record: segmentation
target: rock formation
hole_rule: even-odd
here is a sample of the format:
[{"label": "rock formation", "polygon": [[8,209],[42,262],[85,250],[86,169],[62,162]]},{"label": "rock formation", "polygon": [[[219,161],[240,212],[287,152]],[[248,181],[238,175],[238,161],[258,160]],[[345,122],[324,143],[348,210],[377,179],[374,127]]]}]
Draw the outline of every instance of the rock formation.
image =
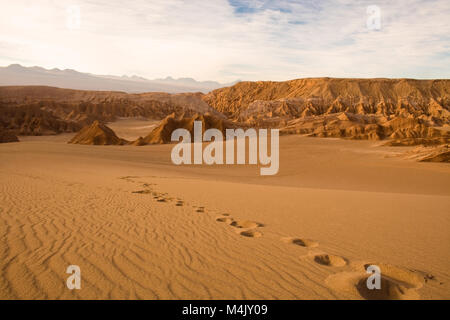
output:
[{"label": "rock formation", "polygon": [[163,119],[174,112],[178,116],[192,116],[196,114],[210,113],[218,117],[225,118],[221,114],[206,104],[201,98],[202,93],[185,93],[179,94],[157,93],[129,94],[121,92],[86,91],[56,88],[41,86],[28,86],[22,87],[13,86],[9,87],[0,87],[0,124],[17,134],[26,135],[36,135],[55,134],[63,132],[75,132],[97,120],[101,122],[108,122],[113,121],[120,117],[140,117],[152,119]]},{"label": "rock formation", "polygon": [[449,122],[450,90],[450,80],[379,79],[346,79],[324,78],[310,78],[279,82],[264,81],[254,82],[240,82],[231,87],[217,89],[203,96],[203,100],[219,111],[234,118],[242,117],[253,121],[276,118],[282,119],[291,119],[306,116],[346,112],[356,114],[377,114],[384,115],[426,117],[429,121]]},{"label": "rock formation", "polygon": [[48,135],[57,134],[65,132],[77,132],[82,126],[82,122],[80,122],[59,118],[58,116],[42,107],[38,104],[25,104],[27,105],[13,106],[0,106],[0,126],[17,135]]},{"label": "rock formation", "polygon": [[19,141],[18,137],[13,134],[9,132],[4,130],[0,130],[0,143],[15,142],[19,142]]},{"label": "rock formation", "polygon": [[188,130],[192,138],[194,131],[194,121],[202,121],[202,130],[203,132],[208,129],[213,128],[219,129],[224,135],[226,129],[234,127],[232,123],[208,114],[203,115],[197,114],[191,117],[177,117],[173,114],[162,120],[159,126],[155,128],[144,138],[141,137],[137,140],[133,142],[134,145],[157,144],[171,143],[171,135],[174,130],[180,128]]},{"label": "rock formation", "polygon": [[436,128],[450,124],[450,80],[377,79],[346,79],[316,78],[278,82],[242,82],[230,87],[215,90],[203,96],[203,100],[232,119],[252,126],[278,128],[285,134],[304,134],[317,137],[335,137],[355,139],[394,139],[397,144],[411,145],[416,144],[430,144],[449,143],[449,132]]},{"label": "rock formation", "polygon": [[401,158],[418,161],[423,162],[441,162],[450,163],[450,145],[448,144],[437,146],[423,146],[417,147],[412,150],[406,152],[399,155]]},{"label": "rock formation", "polygon": [[237,127],[279,128],[282,134],[304,134],[314,137],[335,137],[353,139],[389,140],[392,145],[437,145],[449,142],[449,131],[441,128],[450,125],[450,80],[376,79],[352,79],[311,78],[279,82],[241,82],[229,87],[215,90],[205,95],[201,93],[189,93],[173,94],[153,92],[140,94],[106,91],[85,91],[38,86],[16,87],[0,87],[0,126],[14,134],[34,135],[73,132],[96,121],[104,122],[113,121],[119,117],[142,117],[150,119],[164,119],[159,127],[147,136],[136,140],[133,144],[165,143],[170,140],[168,133],[178,126],[189,128],[192,118],[207,114],[218,120],[210,126],[221,126],[225,122]]},{"label": "rock formation", "polygon": [[125,140],[120,138],[115,134],[113,130],[98,121],[94,121],[91,125],[87,126],[80,130],[76,136],[71,139],[68,143],[74,144],[95,145],[122,145],[130,143]]}]

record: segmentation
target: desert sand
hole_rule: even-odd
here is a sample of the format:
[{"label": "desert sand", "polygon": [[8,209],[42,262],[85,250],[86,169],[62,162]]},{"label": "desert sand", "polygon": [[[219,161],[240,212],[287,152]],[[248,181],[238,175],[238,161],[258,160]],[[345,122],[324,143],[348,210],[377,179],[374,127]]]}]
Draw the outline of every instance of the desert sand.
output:
[{"label": "desert sand", "polygon": [[[75,135],[70,133],[55,136],[19,137],[21,142],[0,144],[0,299],[340,299],[450,299],[450,167],[444,163],[424,163],[397,157],[413,147],[381,147],[379,141],[354,141],[305,137],[294,135],[280,137],[280,170],[277,176],[260,176],[258,166],[175,166],[169,161],[172,145],[124,146],[101,146],[66,144]],[[366,264],[380,265],[383,275],[382,290],[374,293],[364,289]],[[66,267],[77,264],[81,269],[81,290],[69,290],[66,286]],[[120,121],[110,125],[123,138],[131,140],[143,135]]]}]

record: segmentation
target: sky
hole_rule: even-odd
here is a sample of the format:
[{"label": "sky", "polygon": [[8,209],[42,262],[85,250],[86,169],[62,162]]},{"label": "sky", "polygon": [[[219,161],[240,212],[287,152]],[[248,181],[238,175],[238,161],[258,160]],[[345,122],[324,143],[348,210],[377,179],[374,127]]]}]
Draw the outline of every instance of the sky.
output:
[{"label": "sky", "polygon": [[109,75],[139,75],[150,79],[172,77],[191,77],[197,80],[213,80],[226,83],[237,80],[284,80],[308,77],[331,77],[450,78],[450,0],[289,0],[270,1],[256,0],[119,0],[0,0],[0,67],[15,63],[27,66],[39,66],[47,68],[74,69],[78,71]]}]

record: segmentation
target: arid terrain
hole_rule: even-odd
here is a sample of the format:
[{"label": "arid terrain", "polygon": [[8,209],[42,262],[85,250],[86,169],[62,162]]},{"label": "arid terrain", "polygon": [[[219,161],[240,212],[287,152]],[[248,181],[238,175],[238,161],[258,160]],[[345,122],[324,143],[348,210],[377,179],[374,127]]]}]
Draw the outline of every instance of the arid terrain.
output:
[{"label": "arid terrain", "polygon": [[[290,136],[281,138],[280,173],[275,177],[260,177],[256,166],[174,166],[170,161],[170,145],[132,146],[88,146],[67,144],[68,136],[22,138],[21,143],[0,144],[1,214],[1,298],[51,298],[126,298],[165,299],[306,298],[311,299],[364,298],[368,293],[357,289],[357,282],[365,278],[364,264],[378,264],[407,289],[403,295],[396,290],[385,293],[385,298],[449,298],[450,282],[448,253],[450,249],[450,216],[450,169],[447,164],[418,163],[393,157],[402,148],[376,147],[373,142],[312,138]],[[66,267],[72,264],[79,265],[82,272],[82,289],[70,291],[65,287]]]},{"label": "arid terrain", "polygon": [[[331,79],[323,78],[278,82],[245,82],[207,93],[166,94],[162,93],[130,94],[115,92],[82,91],[47,87],[0,87],[0,136],[6,143],[0,143],[0,298],[7,299],[450,299],[450,169],[449,164],[450,80]],[[179,127],[191,130],[195,118],[211,128],[248,127],[281,129],[279,174],[260,177],[258,165],[173,165],[170,156],[173,144],[167,144],[171,131]],[[378,265],[383,273],[382,290],[368,290],[365,285],[367,265]],[[69,290],[66,286],[68,265],[81,266],[81,290]]]}]

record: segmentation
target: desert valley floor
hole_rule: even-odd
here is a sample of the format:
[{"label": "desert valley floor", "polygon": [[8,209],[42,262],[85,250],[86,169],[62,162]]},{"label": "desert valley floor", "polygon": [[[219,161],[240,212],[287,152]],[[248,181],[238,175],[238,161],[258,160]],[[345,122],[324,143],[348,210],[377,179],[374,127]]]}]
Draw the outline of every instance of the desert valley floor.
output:
[{"label": "desert valley floor", "polygon": [[[21,142],[0,144],[0,298],[6,299],[291,299],[450,298],[450,166],[444,163],[418,163],[395,156],[411,147],[381,147],[377,142],[285,136],[280,138],[280,170],[277,176],[260,176],[258,166],[175,166],[170,161],[171,145],[127,146],[90,146],[66,144],[73,134],[63,134],[58,136],[20,137]],[[361,286],[367,276],[364,268],[368,264],[379,265],[385,278],[381,293],[374,294]],[[66,286],[68,265],[81,266],[82,290],[69,290]],[[139,136],[140,132],[127,131],[127,122],[116,122],[110,126],[122,136]],[[150,124],[141,123],[142,132],[148,132]]]}]

